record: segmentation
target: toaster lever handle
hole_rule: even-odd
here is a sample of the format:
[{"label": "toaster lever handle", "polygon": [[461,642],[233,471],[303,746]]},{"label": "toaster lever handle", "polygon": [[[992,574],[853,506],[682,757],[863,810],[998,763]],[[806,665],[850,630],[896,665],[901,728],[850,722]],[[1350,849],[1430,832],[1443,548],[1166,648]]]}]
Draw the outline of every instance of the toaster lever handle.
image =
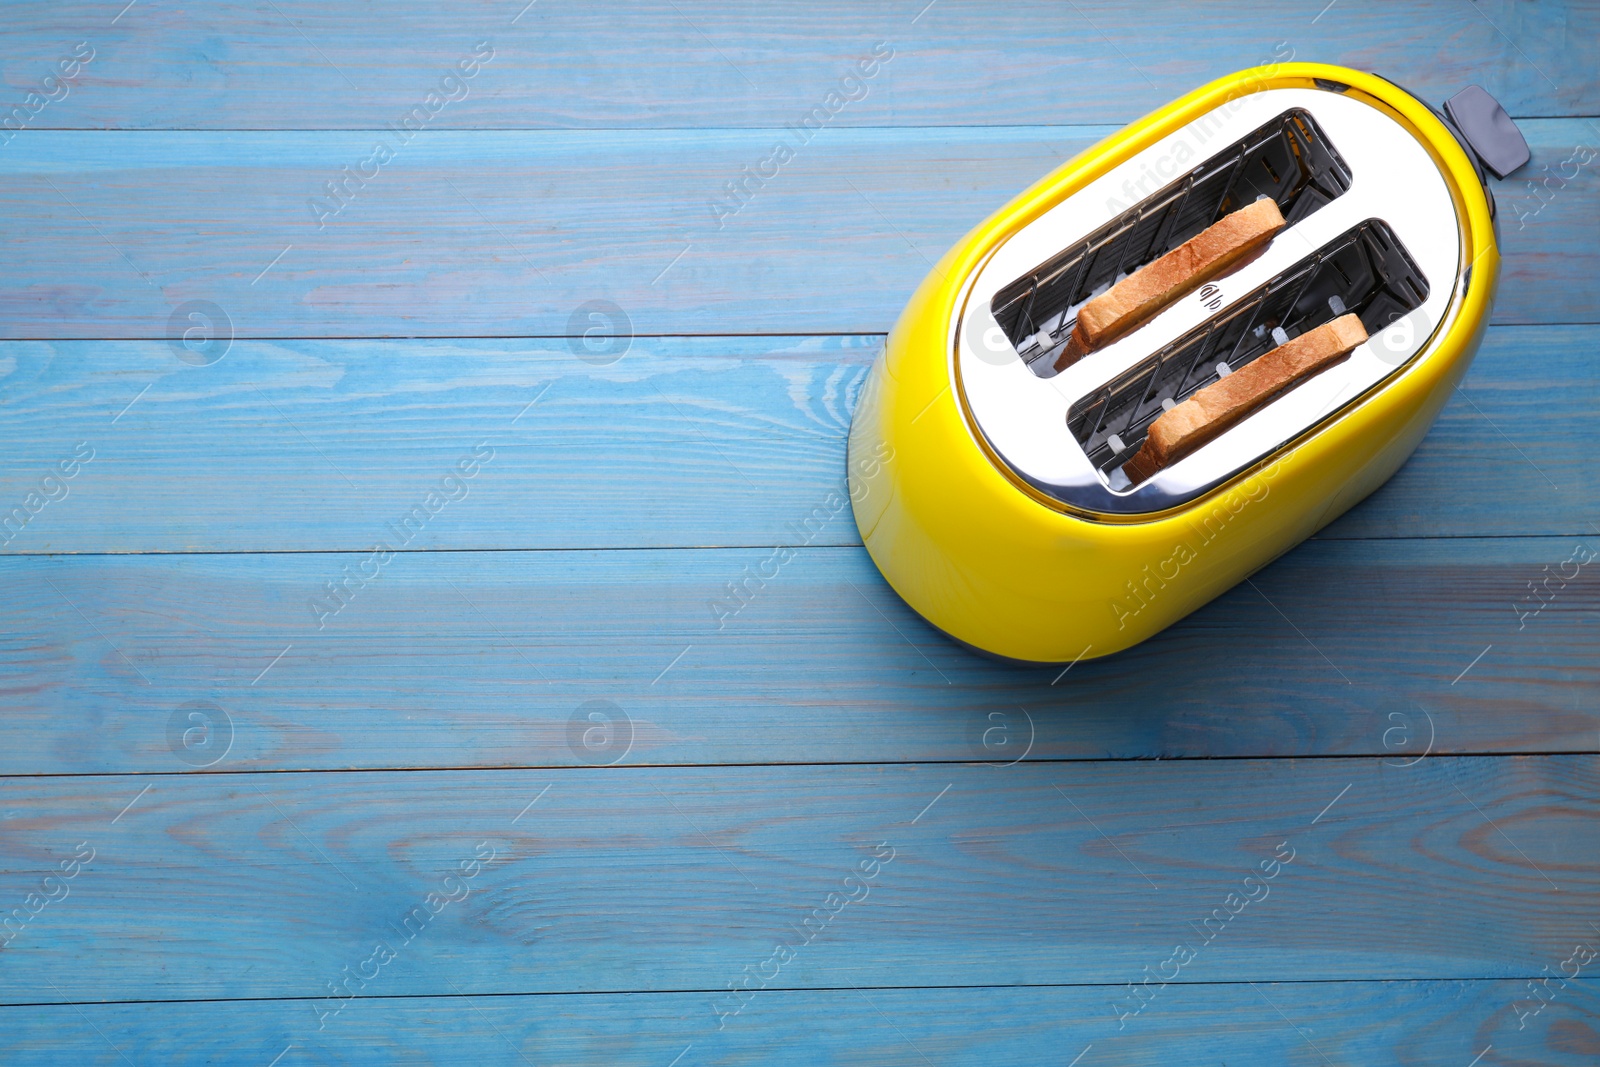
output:
[{"label": "toaster lever handle", "polygon": [[1500,103],[1482,87],[1473,83],[1445,102],[1444,109],[1471,151],[1485,168],[1502,180],[1530,160],[1530,152],[1524,137]]}]

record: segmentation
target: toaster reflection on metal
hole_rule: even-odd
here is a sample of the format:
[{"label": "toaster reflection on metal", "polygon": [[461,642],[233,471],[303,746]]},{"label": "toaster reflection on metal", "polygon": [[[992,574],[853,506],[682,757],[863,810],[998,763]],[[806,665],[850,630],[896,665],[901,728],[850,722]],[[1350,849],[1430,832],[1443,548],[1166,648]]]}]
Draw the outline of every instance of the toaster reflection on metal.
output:
[{"label": "toaster reflection on metal", "polygon": [[[1016,198],[949,251],[912,297],[863,387],[850,435],[849,476],[856,521],[870,554],[893,588],[931,623],[962,642],[1004,657],[1056,664],[1107,655],[1142,641],[1245,578],[1373,492],[1410,456],[1468,366],[1488,321],[1500,263],[1484,166],[1501,176],[1527,160],[1526,144],[1499,106],[1477,86],[1461,92],[1441,115],[1382,77],[1319,64],[1290,64],[1229,75],[1161,109],[1077,157]],[[1341,316],[1354,314],[1369,336],[1348,357],[1287,389],[1194,450],[1136,483],[1123,470],[1162,413],[1282,344]],[[1286,224],[1264,249],[1183,294],[1137,327],[1073,362],[1062,356],[1084,302],[1263,195],[1275,200]]]}]

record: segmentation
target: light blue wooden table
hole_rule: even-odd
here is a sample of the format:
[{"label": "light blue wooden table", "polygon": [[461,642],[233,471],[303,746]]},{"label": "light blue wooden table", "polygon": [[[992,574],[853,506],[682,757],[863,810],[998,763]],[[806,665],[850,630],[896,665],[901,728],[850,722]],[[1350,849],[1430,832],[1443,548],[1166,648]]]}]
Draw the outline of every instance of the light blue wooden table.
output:
[{"label": "light blue wooden table", "polygon": [[[7,4],[0,53],[0,552],[0,1064],[73,1064],[1113,1065],[1600,1063],[1600,570],[1567,561],[1599,550],[1600,4],[1582,3],[989,3],[629,4],[114,0]],[[1493,324],[1477,362],[1412,461],[1376,496],[1241,587],[1139,648],[1068,672],[1003,667],[959,649],[921,623],[879,579],[840,500],[845,430],[867,367],[911,289],[951,241],[1061,160],[1213,76],[1290,55],[1376,70],[1436,103],[1474,81],[1505,102],[1534,150],[1530,169],[1496,186],[1505,263]],[[744,202],[725,192],[833,92],[836,114]],[[716,608],[777,546],[797,549],[735,614]]]}]

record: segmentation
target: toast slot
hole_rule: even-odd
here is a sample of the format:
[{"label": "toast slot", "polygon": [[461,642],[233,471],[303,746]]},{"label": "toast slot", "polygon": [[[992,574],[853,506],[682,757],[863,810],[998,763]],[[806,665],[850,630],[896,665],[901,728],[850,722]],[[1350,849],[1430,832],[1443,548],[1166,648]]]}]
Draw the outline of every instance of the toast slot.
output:
[{"label": "toast slot", "polygon": [[1286,224],[1275,201],[1266,196],[1228,215],[1176,249],[1132,273],[1082,306],[1068,340],[1053,364],[1059,372],[1101,346],[1134,329],[1207,280],[1215,278],[1242,259],[1266,245]]},{"label": "toast slot", "polygon": [[1292,226],[1344,193],[1351,186],[1351,172],[1312,117],[1301,108],[1288,110],[1184,174],[1031,272],[1000,289],[991,302],[991,312],[1014,348],[1039,377],[1052,377],[1084,304],[1126,276],[1179,247],[1225,217],[1265,196],[1275,201],[1287,225]]},{"label": "toast slot", "polygon": [[1141,484],[1162,469],[1187,456],[1237,422],[1275,400],[1278,396],[1344,358],[1369,337],[1357,315],[1347,313],[1271,350],[1243,368],[1203,388],[1183,402],[1167,410],[1154,420],[1139,451],[1121,469],[1133,485]]},{"label": "toast slot", "polygon": [[1118,470],[1138,453],[1156,419],[1203,389],[1294,339],[1348,313],[1358,316],[1367,334],[1374,334],[1424,303],[1430,285],[1386,223],[1369,218],[1107,384],[1071,404],[1067,426],[1096,469],[1113,487],[1133,473]]}]

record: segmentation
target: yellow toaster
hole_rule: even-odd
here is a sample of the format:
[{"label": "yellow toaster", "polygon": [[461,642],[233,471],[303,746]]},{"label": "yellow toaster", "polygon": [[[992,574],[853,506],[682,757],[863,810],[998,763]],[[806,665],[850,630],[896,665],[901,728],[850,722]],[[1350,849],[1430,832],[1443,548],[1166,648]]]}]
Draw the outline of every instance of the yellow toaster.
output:
[{"label": "yellow toaster", "polygon": [[[1236,584],[1337,517],[1386,481],[1415,449],[1476,352],[1489,318],[1499,268],[1493,206],[1483,168],[1502,176],[1527,161],[1527,146],[1503,111],[1480,87],[1466,89],[1438,112],[1382,77],[1328,65],[1294,63],[1247,70],[1219,79],[1140,120],[1068,162],[1011,201],[947,252],[912,296],[863,385],[849,435],[848,478],[855,519],[867,550],[893,589],[931,624],[969,646],[1020,662],[1065,663],[1113,654],[1151,636]],[[1136,483],[1123,470],[1164,412],[1293,338],[1347,315],[1359,316],[1367,339],[1337,363],[1288,388],[1181,458]],[[1265,197],[1275,200],[1283,225],[1263,248],[1171,300],[1134,328],[1075,361],[1062,358],[1084,303],[1234,212]]]}]

